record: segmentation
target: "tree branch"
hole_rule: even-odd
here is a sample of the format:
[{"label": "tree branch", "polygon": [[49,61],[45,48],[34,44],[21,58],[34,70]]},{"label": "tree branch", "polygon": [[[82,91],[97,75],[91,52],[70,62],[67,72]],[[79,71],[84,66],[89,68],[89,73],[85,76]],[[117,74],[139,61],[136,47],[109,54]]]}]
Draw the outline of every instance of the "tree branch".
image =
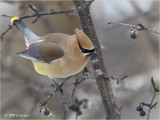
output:
[{"label": "tree branch", "polygon": [[118,25],[127,26],[131,28],[133,28],[138,31],[148,31],[158,34],[160,34],[160,32],[155,30],[151,30],[153,29],[147,27],[140,23],[139,23],[136,25],[123,23],[118,23],[110,21],[111,22],[106,23],[109,24],[114,24]]},{"label": "tree branch", "polygon": [[[36,10],[35,10],[33,6],[30,6],[30,7],[35,13],[36,14],[32,14],[23,16],[19,16],[20,19],[24,19],[34,17],[38,17],[31,23],[35,23],[41,16],[51,15],[55,14],[70,13],[76,13],[76,9],[75,8],[63,10],[52,10],[48,12],[39,12]],[[11,26],[10,24],[9,26],[1,35],[1,40],[3,40],[3,36],[10,30],[15,26],[13,25]],[[5,17],[11,18],[15,16],[13,15],[9,15],[3,14],[0,16]]]},{"label": "tree branch", "polygon": [[[81,103],[80,105],[78,99],[74,96],[77,86],[86,80],[87,79],[83,77],[79,79],[76,79],[74,83],[73,82],[74,87],[73,88],[70,96],[67,101],[67,102],[62,104],[62,107],[64,107],[64,115],[63,119],[65,120],[67,116],[67,110],[65,106],[63,105],[70,105],[68,106],[67,106],[69,110],[76,112],[76,118],[77,120],[78,116],[82,114],[81,110],[80,111],[80,107]],[[75,103],[76,104],[76,105],[78,108],[79,109],[75,109],[74,105],[75,107]],[[76,103],[73,102],[78,101]],[[79,114],[80,112],[81,114]]]},{"label": "tree branch", "polygon": [[[157,89],[153,78],[154,77],[151,77],[151,82],[154,89],[154,93],[150,103],[149,104],[144,102],[142,102],[141,101],[140,106],[142,109],[142,111],[144,106],[148,107],[148,109],[147,120],[149,120],[150,115],[151,111],[155,106],[156,108],[157,102],[153,103],[156,96],[156,93],[160,92],[158,87]],[[145,116],[145,114],[143,115],[144,116]],[[141,116],[142,116],[142,115],[141,115]]]},{"label": "tree branch", "polygon": [[90,3],[94,1],[86,1],[88,2],[82,1],[74,1],[74,3],[75,5],[80,18],[81,26],[83,30],[88,36],[90,38],[94,45],[97,50],[98,55],[97,56],[93,56],[91,57],[92,65],[96,79],[97,85],[101,94],[102,99],[104,104],[105,111],[107,115],[107,117],[105,118],[112,119],[119,119],[120,117],[120,112],[116,105],[112,90],[111,84],[110,81],[110,77],[109,77],[106,69],[104,64],[103,57],[101,50],[101,48],[98,40],[96,34],[92,21],[90,13],[90,5],[87,4],[92,4]]}]

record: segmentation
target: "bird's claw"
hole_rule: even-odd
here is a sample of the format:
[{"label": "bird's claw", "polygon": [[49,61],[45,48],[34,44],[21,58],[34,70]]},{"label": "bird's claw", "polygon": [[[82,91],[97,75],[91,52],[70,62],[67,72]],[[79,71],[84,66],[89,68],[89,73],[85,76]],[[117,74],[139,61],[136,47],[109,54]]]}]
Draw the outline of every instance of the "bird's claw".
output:
[{"label": "bird's claw", "polygon": [[84,76],[88,76],[90,73],[90,71],[86,66],[83,70],[83,74]]}]

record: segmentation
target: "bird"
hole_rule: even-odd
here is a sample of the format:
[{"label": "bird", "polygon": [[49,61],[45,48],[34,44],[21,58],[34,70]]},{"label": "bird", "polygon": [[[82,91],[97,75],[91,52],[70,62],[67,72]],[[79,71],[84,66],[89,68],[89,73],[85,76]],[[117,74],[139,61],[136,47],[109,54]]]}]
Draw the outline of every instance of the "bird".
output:
[{"label": "bird", "polygon": [[20,56],[27,59],[31,60],[33,64],[35,71],[40,74],[43,75],[55,78],[66,78],[76,74],[80,72],[84,69],[88,62],[90,58],[90,56],[96,54],[95,49],[92,42],[88,36],[82,31],[76,28],[73,35],[71,35],[63,33],[50,33],[41,37],[33,33],[24,23],[20,18],[15,16],[11,18],[11,23],[13,23],[21,32],[24,36],[26,45],[26,49],[24,51],[17,53]]}]

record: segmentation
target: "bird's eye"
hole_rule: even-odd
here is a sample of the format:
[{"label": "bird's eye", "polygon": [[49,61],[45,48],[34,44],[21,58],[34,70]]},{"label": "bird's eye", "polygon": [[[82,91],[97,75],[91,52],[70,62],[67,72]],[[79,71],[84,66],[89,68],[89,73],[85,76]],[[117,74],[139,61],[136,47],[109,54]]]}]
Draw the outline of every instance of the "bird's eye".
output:
[{"label": "bird's eye", "polygon": [[85,53],[89,53],[89,54],[94,52],[94,49],[89,50],[84,48],[83,49],[79,42],[78,41],[79,47],[81,52]]}]

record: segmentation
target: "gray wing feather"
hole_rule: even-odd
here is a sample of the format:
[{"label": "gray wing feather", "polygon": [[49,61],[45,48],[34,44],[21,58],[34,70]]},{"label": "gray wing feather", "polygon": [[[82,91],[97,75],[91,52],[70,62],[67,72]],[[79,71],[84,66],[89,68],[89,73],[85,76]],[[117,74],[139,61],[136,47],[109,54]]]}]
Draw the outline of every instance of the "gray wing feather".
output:
[{"label": "gray wing feather", "polygon": [[[57,44],[53,43],[52,44],[50,43],[49,42],[46,48],[43,44],[43,48],[42,45],[43,42],[36,42],[38,43],[34,43],[29,46],[29,49],[19,53],[17,53],[19,56],[32,60],[43,62],[51,63],[54,60],[60,58],[64,56],[64,52],[62,48],[60,48]],[[59,53],[56,52],[59,51]]]},{"label": "gray wing feather", "polygon": [[16,54],[18,54],[18,55],[27,59],[38,61],[45,62],[44,60],[39,53],[38,48],[39,45],[37,44],[33,44],[28,47],[30,48],[22,52]]},{"label": "gray wing feather", "polygon": [[33,60],[35,61],[46,62],[43,60],[44,59],[39,56],[33,56],[30,54],[28,54],[27,50],[24,51],[16,54],[27,59]]}]

